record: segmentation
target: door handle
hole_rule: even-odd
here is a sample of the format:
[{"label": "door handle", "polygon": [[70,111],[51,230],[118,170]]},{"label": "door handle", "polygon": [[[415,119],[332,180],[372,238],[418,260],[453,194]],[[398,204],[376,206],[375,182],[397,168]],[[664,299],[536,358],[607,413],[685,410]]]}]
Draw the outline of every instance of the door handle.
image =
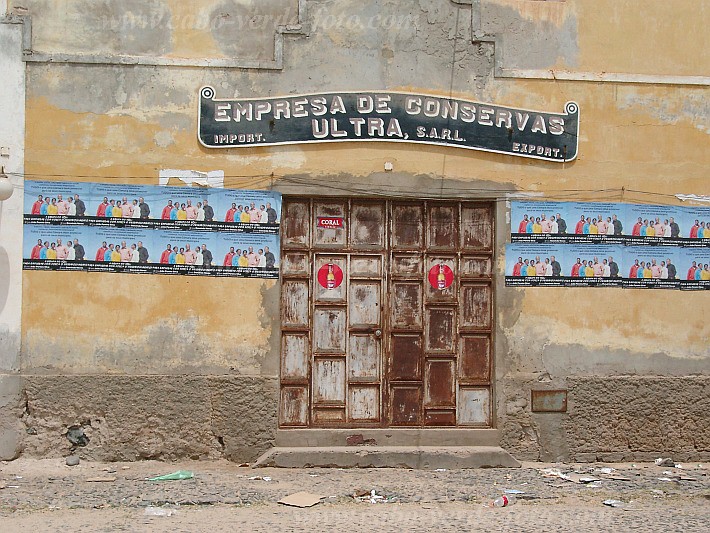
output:
[{"label": "door handle", "polygon": [[374,335],[378,338],[380,338],[382,336],[382,332],[381,329],[377,329],[373,331]]}]

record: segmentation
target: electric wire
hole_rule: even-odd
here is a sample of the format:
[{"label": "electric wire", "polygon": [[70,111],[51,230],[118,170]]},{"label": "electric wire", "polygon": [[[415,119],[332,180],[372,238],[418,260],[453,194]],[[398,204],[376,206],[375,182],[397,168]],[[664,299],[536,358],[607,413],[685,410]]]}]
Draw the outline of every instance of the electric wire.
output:
[{"label": "electric wire", "polygon": [[[630,203],[653,205],[660,203],[665,199],[679,200],[673,194],[635,189],[630,189],[625,187],[593,189],[572,188],[545,190],[520,188],[498,189],[492,187],[440,186],[438,194],[423,194],[414,187],[410,192],[404,192],[401,185],[387,183],[357,182],[350,180],[342,184],[331,177],[304,177],[272,174],[224,174],[224,180],[249,180],[241,185],[257,188],[267,185],[271,189],[278,185],[295,185],[310,188],[316,187],[346,195],[369,196],[375,198],[411,200],[416,199],[426,200],[443,199],[446,195],[458,200],[470,195],[473,199],[494,202],[521,201],[580,201],[597,202],[621,199],[625,195]],[[32,181],[42,178],[55,178],[47,180],[59,183],[65,180],[56,178],[83,179],[97,179],[102,181],[87,183],[102,183],[155,180],[156,176],[142,175],[120,176],[115,175],[71,174],[54,173],[50,174],[11,172],[6,172],[7,175]],[[24,184],[14,184],[15,188],[22,189]],[[150,183],[140,183],[135,185],[153,185]]]}]

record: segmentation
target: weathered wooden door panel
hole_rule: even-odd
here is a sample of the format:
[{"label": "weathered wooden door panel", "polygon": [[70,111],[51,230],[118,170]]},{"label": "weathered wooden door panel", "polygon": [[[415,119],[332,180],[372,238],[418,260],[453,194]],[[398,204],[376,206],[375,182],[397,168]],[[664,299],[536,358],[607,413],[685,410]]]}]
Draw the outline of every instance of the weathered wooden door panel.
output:
[{"label": "weathered wooden door panel", "polygon": [[492,314],[491,287],[489,284],[464,284],[461,288],[461,324],[462,328],[471,329],[490,329],[491,325]]},{"label": "weathered wooden door panel", "polygon": [[299,252],[286,252],[285,250],[281,257],[281,267],[283,274],[291,276],[309,276],[310,272],[310,267],[309,256],[307,253]]},{"label": "weathered wooden door panel", "polygon": [[420,381],[422,377],[423,354],[422,345],[421,334],[417,333],[412,334],[398,333],[394,333],[391,339],[391,351],[389,359],[389,381]]},{"label": "weathered wooden door panel", "polygon": [[281,358],[281,378],[283,382],[294,382],[307,383],[309,374],[310,358],[310,339],[307,333],[288,333],[284,332],[282,335]]},{"label": "weathered wooden door panel", "polygon": [[292,200],[282,205],[282,220],[287,220],[288,224],[282,224],[281,228],[282,238],[282,247],[286,248],[295,247],[300,248],[309,246],[310,242],[311,227],[310,218],[310,204],[308,200]]},{"label": "weathered wooden door panel", "polygon": [[493,232],[494,228],[493,223],[492,208],[490,205],[472,204],[465,204],[462,206],[461,225],[462,250],[466,252],[473,251],[492,252],[493,246]]},{"label": "weathered wooden door panel", "polygon": [[412,282],[393,282],[391,285],[390,299],[391,325],[393,329],[402,329],[421,328],[423,323],[422,310],[422,284],[419,280]]},{"label": "weathered wooden door panel", "polygon": [[351,333],[350,338],[348,354],[348,379],[351,383],[360,382],[366,382],[379,383],[381,376],[381,339],[374,334],[366,333]]},{"label": "weathered wooden door panel", "polygon": [[391,221],[392,231],[391,243],[394,250],[403,249],[422,250],[424,246],[424,208],[422,204],[403,203],[403,204],[396,203],[392,205],[392,217]]},{"label": "weathered wooden door panel", "polygon": [[[282,337],[280,426],[284,427],[439,427],[456,426],[487,427],[491,426],[492,334],[493,325],[492,262],[494,227],[492,205],[473,202],[390,201],[330,198],[318,199],[286,198],[283,203],[282,256]],[[336,281],[324,282],[323,272],[337,273]]]},{"label": "weathered wooden door panel", "polygon": [[475,388],[461,387],[459,391],[458,411],[458,425],[490,426],[490,388]]},{"label": "weathered wooden door panel", "polygon": [[308,425],[309,400],[308,394],[309,386],[294,387],[296,386],[282,386],[280,402],[280,424],[286,426],[304,426]]},{"label": "weathered wooden door panel", "polygon": [[356,422],[358,421],[372,423],[380,421],[380,403],[381,399],[380,392],[380,387],[375,385],[368,386],[362,385],[354,385],[349,387],[349,395],[348,407],[349,411],[348,416],[351,421]]},{"label": "weathered wooden door panel", "polygon": [[307,330],[310,326],[309,285],[308,280],[297,280],[284,280],[282,286],[282,328],[301,328]]},{"label": "weathered wooden door panel", "polygon": [[319,358],[314,359],[313,372],[313,402],[316,404],[328,404],[345,405],[345,400],[346,378],[345,360],[342,358]]},{"label": "weathered wooden door panel", "polygon": [[333,248],[344,249],[346,246],[347,234],[342,227],[333,227],[332,225],[324,223],[323,219],[338,219],[345,220],[347,213],[347,201],[325,201],[314,203],[314,210],[313,226],[315,234],[313,246],[317,248]]},{"label": "weathered wooden door panel", "polygon": [[448,204],[434,204],[429,206],[428,211],[428,232],[427,247],[431,250],[457,250],[459,222],[458,217],[458,204],[446,203]]},{"label": "weathered wooden door panel", "polygon": [[336,407],[328,406],[330,407],[313,406],[312,421],[313,425],[318,426],[326,426],[337,427],[342,425],[346,420],[345,409],[342,407]]},{"label": "weathered wooden door panel", "polygon": [[357,202],[353,201],[352,205],[350,222],[349,226],[350,234],[350,244],[353,249],[374,249],[383,250],[385,245],[385,203],[381,202]]},{"label": "weathered wooden door panel", "polygon": [[374,278],[381,282],[382,274],[382,265],[383,259],[381,255],[377,256],[369,256],[352,255],[350,258],[350,278]]},{"label": "weathered wooden door panel", "polygon": [[330,308],[320,307],[315,309],[313,319],[313,348],[314,354],[346,354],[346,310],[343,308]]},{"label": "weathered wooden door panel", "polygon": [[490,278],[492,274],[492,260],[490,256],[486,257],[472,256],[463,256],[461,259],[461,276],[465,278]]},{"label": "weathered wooden door panel", "polygon": [[373,328],[381,324],[381,284],[377,281],[352,280],[349,286],[349,324],[351,328],[362,329]]},{"label": "weathered wooden door panel", "polygon": [[456,424],[456,410],[454,409],[447,410],[435,409],[426,409],[425,412],[424,425],[432,427],[455,426]]},{"label": "weathered wooden door panel", "polygon": [[453,355],[455,348],[454,344],[456,339],[455,329],[456,325],[456,309],[444,307],[430,307],[426,309],[425,349],[428,354],[432,354],[449,353]]},{"label": "weathered wooden door panel", "polygon": [[491,376],[491,343],[489,335],[467,335],[460,336],[460,348],[458,362],[458,378],[460,383],[465,384],[486,384],[490,382]]},{"label": "weathered wooden door panel", "polygon": [[421,426],[422,402],[421,386],[417,385],[392,385],[390,399],[390,423],[394,426]]},{"label": "weathered wooden door panel", "polygon": [[448,359],[429,359],[426,364],[424,395],[424,406],[429,408],[434,407],[455,407],[456,394],[455,390],[456,384],[456,376],[455,361],[453,357]]},{"label": "weathered wooden door panel", "polygon": [[404,277],[420,277],[423,271],[423,262],[421,254],[406,254],[394,253],[392,257],[391,269],[393,278]]}]

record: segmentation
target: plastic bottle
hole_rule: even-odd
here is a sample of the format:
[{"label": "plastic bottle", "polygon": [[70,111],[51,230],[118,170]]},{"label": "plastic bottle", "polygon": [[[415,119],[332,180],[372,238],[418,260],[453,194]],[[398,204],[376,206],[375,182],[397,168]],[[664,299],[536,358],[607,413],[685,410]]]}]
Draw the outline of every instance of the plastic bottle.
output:
[{"label": "plastic bottle", "polygon": [[492,503],[492,507],[504,507],[512,505],[516,503],[516,498],[511,495],[502,495],[494,500]]}]

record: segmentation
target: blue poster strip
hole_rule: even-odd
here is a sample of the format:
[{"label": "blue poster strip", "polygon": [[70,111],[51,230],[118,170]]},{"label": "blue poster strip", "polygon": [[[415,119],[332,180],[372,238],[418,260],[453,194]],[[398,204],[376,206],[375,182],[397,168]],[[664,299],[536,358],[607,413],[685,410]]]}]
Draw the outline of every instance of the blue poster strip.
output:
[{"label": "blue poster strip", "polygon": [[280,223],[281,194],[270,191],[264,191],[119,184],[40,181],[26,180],[25,185],[24,220],[25,224],[71,225],[84,225],[101,227],[228,232],[278,234]]},{"label": "blue poster strip", "polygon": [[695,247],[710,247],[710,208],[618,203],[582,202],[514,201],[511,205],[511,242],[518,242],[560,244],[612,244]]},{"label": "blue poster strip", "polygon": [[[24,230],[23,269],[30,270],[105,272],[132,274],[150,274],[279,279],[279,235],[148,229],[122,227],[59,226],[26,224]],[[223,258],[228,254],[231,248],[236,256],[236,249],[243,260],[225,262]]]},{"label": "blue poster strip", "polygon": [[515,201],[511,206],[511,242],[561,243],[570,244],[621,244],[625,242],[622,222],[627,204],[607,203]]},{"label": "blue poster strip", "polygon": [[569,281],[563,274],[565,248],[563,245],[518,243],[506,245],[506,285],[516,287],[562,287],[567,286]]}]

